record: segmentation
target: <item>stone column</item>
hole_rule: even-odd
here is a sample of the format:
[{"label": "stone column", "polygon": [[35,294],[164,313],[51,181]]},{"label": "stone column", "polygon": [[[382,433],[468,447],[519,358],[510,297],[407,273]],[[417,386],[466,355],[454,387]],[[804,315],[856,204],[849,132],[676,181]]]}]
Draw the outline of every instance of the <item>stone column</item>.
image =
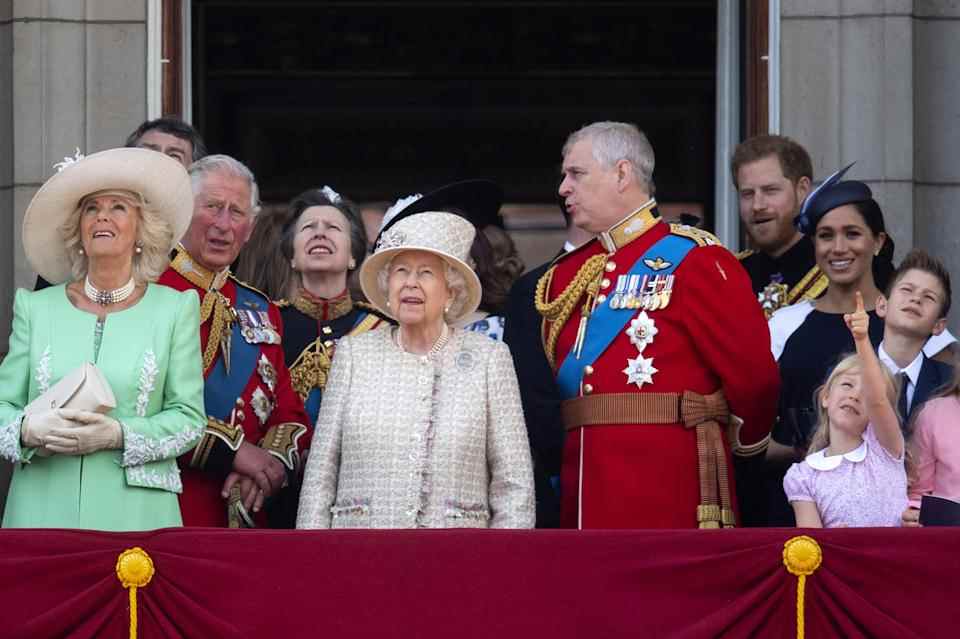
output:
[{"label": "stone column", "polygon": [[[956,0],[926,0],[915,2],[914,25],[915,32],[914,55],[914,71],[916,82],[915,106],[916,110],[914,159],[916,168],[915,211],[918,245],[943,260],[953,276],[953,291],[960,290],[960,171],[960,23],[960,3]],[[960,335],[960,301],[956,301],[951,315],[950,329]]]},{"label": "stone column", "polygon": [[[52,165],[78,148],[85,154],[122,145],[128,133],[146,118],[146,0],[16,0],[0,5],[5,19],[0,44],[12,37],[12,64],[0,56],[0,73],[12,66],[11,90],[5,92],[11,115],[7,120],[13,135],[0,137],[8,148],[0,150],[4,158],[12,157],[12,181],[5,175],[6,165],[0,163],[0,188],[12,184],[12,198],[0,199],[5,229],[0,236],[13,243],[0,252],[6,261],[0,269],[0,289],[5,294],[0,309],[0,332],[8,334],[13,287],[32,287],[35,275],[25,260],[20,239],[20,226],[25,208],[40,185],[54,172]],[[0,127],[5,112],[0,105]]]},{"label": "stone column", "polygon": [[848,162],[857,161],[847,176],[867,182],[885,213],[885,222],[897,246],[897,260],[917,241],[914,219],[914,127],[913,2],[909,0],[783,0],[781,7],[781,132],[795,138],[811,152],[817,182]]}]

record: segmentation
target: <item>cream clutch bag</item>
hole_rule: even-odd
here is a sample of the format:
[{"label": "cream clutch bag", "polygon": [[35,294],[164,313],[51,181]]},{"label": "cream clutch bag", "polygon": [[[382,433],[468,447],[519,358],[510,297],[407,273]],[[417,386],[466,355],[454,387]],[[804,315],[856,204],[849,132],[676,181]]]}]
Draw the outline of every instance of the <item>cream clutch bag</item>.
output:
[{"label": "cream clutch bag", "polygon": [[87,362],[71,372],[23,408],[26,415],[34,414],[53,409],[68,408],[88,411],[105,414],[116,407],[115,396],[107,380],[94,364]]}]

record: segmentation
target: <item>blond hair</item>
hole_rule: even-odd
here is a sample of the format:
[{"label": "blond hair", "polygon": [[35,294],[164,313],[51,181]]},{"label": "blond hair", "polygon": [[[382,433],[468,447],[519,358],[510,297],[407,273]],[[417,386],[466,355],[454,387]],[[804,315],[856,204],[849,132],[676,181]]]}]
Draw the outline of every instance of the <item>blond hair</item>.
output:
[{"label": "blond hair", "polygon": [[[859,355],[850,354],[843,357],[830,373],[825,383],[816,389],[813,398],[818,417],[817,428],[812,437],[807,451],[808,455],[827,448],[830,444],[829,417],[827,410],[823,405],[822,400],[830,391],[839,376],[861,371],[862,365]],[[899,394],[899,385],[896,380],[885,366],[881,365],[887,389],[887,397],[892,406],[896,407]]]},{"label": "blond hair", "polygon": [[137,207],[138,221],[136,228],[136,244],[142,251],[132,255],[132,276],[138,284],[156,281],[169,265],[169,252],[172,246],[173,230],[171,225],[158,209],[145,200],[141,194],[125,190],[106,190],[89,194],[82,199],[77,207],[60,228],[60,234],[64,241],[73,277],[78,280],[85,278],[89,269],[88,255],[80,252],[82,245],[80,222],[83,209],[87,201],[92,198],[105,195],[113,195],[129,199]]}]

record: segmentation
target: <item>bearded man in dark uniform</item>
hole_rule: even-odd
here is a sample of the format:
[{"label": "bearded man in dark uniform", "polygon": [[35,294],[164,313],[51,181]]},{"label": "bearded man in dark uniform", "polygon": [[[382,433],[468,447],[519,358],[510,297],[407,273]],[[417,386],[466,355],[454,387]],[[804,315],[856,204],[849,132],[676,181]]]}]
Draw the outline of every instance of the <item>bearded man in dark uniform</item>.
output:
[{"label": "bearded man in dark uniform", "polygon": [[566,434],[561,471],[561,523],[566,528],[716,528],[736,525],[733,476],[729,469],[730,453],[759,454],[764,450],[775,413],[780,382],[765,321],[746,274],[734,256],[707,232],[663,223],[656,210],[653,181],[654,151],[644,135],[632,124],[599,121],[572,133],[563,148],[563,180],[558,190],[574,224],[598,237],[557,259],[537,284],[536,305],[543,318],[544,351],[555,373],[563,401],[561,409]]},{"label": "bearded man in dark uniform", "polygon": [[[741,252],[737,256],[750,277],[753,290],[767,318],[782,307],[817,297],[826,289],[829,282],[816,264],[812,239],[798,231],[793,222],[812,187],[812,162],[808,153],[800,144],[788,137],[776,135],[759,135],[746,140],[736,147],[731,160],[731,176],[738,195],[740,217],[752,248]],[[764,489],[767,470],[764,457],[756,456],[734,459],[742,521],[745,526],[767,526],[767,501]]]},{"label": "bearded man in dark uniform", "polygon": [[811,188],[813,173],[810,156],[802,146],[790,138],[776,135],[760,135],[748,139],[736,147],[731,160],[731,176],[738,195],[740,216],[752,248],[737,255],[750,277],[752,287],[767,317],[783,306],[818,297],[827,287],[827,279],[816,265],[812,240],[798,231],[792,223]]}]

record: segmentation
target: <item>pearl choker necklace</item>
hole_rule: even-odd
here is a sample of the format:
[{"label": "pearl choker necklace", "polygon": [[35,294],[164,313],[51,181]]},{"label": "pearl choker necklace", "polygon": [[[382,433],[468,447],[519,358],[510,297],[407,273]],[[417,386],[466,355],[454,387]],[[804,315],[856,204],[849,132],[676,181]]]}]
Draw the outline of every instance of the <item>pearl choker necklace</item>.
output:
[{"label": "pearl choker necklace", "polygon": [[[424,355],[426,357],[432,358],[439,353],[448,341],[450,333],[448,325],[444,323],[441,330],[441,333],[431,348],[429,352]],[[397,344],[403,352],[408,352],[404,347],[402,339],[402,329],[397,326],[396,339]]]},{"label": "pearl choker necklace", "polygon": [[88,275],[84,282],[84,293],[90,300],[102,306],[119,303],[129,298],[137,286],[133,277],[123,286],[117,289],[111,290],[100,290],[93,286]]}]

